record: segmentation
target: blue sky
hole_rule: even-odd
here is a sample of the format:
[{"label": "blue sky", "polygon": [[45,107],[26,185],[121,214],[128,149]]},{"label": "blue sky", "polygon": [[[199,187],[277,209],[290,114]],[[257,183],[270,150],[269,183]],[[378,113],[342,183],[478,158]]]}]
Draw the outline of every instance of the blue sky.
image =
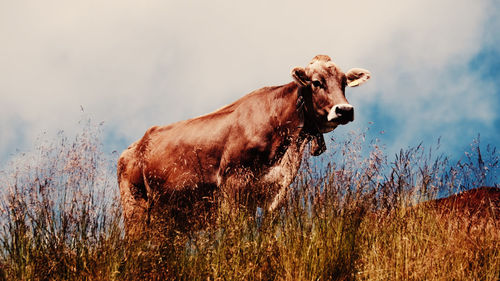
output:
[{"label": "blue sky", "polygon": [[417,143],[433,144],[441,136],[441,151],[456,159],[460,158],[474,137],[480,134],[482,143],[500,144],[500,12],[499,2],[494,0],[466,1],[462,0],[368,1],[235,1],[225,0],[203,1],[54,1],[1,1],[0,6],[0,93],[2,108],[0,112],[0,163],[4,163],[19,151],[30,151],[40,134],[54,135],[60,129],[72,134],[78,131],[77,123],[82,117],[81,106],[96,123],[103,121],[105,151],[121,151],[138,138],[152,125],[166,124],[210,112],[260,87],[291,82],[290,71],[294,66],[305,66],[316,54],[328,54],[344,71],[354,66],[371,70],[373,79],[361,87],[347,90],[347,98],[356,108],[356,121],[336,130],[326,137],[341,137],[351,130],[365,130],[368,126],[370,137],[380,138],[390,154]]}]

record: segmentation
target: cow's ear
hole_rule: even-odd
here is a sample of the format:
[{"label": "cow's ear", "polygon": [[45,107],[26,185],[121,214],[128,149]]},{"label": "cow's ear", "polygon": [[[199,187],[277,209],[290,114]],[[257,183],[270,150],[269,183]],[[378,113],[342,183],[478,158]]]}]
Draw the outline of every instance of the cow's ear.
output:
[{"label": "cow's ear", "polygon": [[306,86],[309,84],[310,80],[308,76],[307,76],[304,68],[300,67],[295,67],[292,71],[292,76],[294,79],[299,85]]},{"label": "cow's ear", "polygon": [[360,85],[367,81],[371,77],[371,73],[367,70],[359,68],[354,68],[349,70],[346,74],[347,84],[350,87],[355,87]]}]

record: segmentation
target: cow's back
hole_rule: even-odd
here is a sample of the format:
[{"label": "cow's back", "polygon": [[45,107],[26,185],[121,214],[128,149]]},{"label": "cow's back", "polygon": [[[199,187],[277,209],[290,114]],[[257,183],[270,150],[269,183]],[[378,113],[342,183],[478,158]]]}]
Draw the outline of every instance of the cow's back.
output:
[{"label": "cow's back", "polygon": [[144,145],[144,170],[147,179],[152,187],[173,189],[178,190],[188,187],[194,187],[202,182],[216,184],[216,176],[225,145],[234,124],[231,121],[233,112],[228,110],[222,113],[204,116],[160,127],[156,127],[145,136]]},{"label": "cow's back", "polygon": [[144,155],[144,166],[146,177],[152,187],[168,188],[176,190],[193,187],[204,183],[217,184],[222,183],[220,177],[225,173],[219,169],[229,170],[238,167],[265,166],[271,157],[273,148],[272,137],[276,137],[276,128],[271,124],[276,116],[269,116],[267,108],[272,100],[269,89],[265,88],[248,95],[234,103],[210,114],[168,125],[159,127],[154,127],[148,131],[140,142],[137,149]]}]

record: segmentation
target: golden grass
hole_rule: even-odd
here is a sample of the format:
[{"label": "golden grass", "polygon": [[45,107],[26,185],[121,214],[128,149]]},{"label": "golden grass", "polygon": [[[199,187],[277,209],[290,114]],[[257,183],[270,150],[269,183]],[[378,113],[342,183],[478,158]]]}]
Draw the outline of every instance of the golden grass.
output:
[{"label": "golden grass", "polygon": [[274,213],[262,212],[252,213],[242,206],[229,209],[228,205],[220,202],[211,219],[213,224],[197,232],[181,233],[165,221],[159,220],[138,239],[130,240],[125,235],[120,211],[113,161],[102,153],[99,142],[99,129],[88,123],[74,140],[70,141],[61,134],[56,141],[41,142],[33,154],[20,155],[1,176],[2,193],[0,225],[0,280],[500,280],[500,232],[497,206],[493,204],[486,215],[474,216],[452,208],[446,212],[429,204],[418,203],[485,184],[497,184],[498,162],[499,156],[494,148],[487,147],[485,154],[476,141],[465,159],[452,166],[444,156],[434,157],[421,146],[401,151],[390,163],[377,142],[367,142],[363,134],[350,136],[345,142],[336,142],[324,164],[315,165],[307,158],[290,192],[286,206]]}]

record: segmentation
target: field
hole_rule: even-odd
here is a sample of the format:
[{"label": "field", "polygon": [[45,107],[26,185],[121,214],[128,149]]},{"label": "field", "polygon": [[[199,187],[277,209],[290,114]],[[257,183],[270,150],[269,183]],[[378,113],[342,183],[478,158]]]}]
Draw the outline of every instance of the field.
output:
[{"label": "field", "polygon": [[[366,140],[364,133],[352,134],[344,141],[334,141],[322,163],[307,158],[290,192],[287,205],[277,213],[262,212],[250,213],[242,206],[229,210],[221,199],[210,218],[212,225],[200,231],[182,233],[160,221],[139,239],[126,238],[121,216],[115,172],[117,154],[105,155],[100,144],[101,129],[89,123],[83,124],[81,133],[75,139],[68,139],[62,133],[55,139],[41,140],[33,153],[19,154],[2,173],[0,179],[2,193],[0,225],[0,280],[500,280],[500,234],[498,174],[500,156],[494,147],[484,147],[475,139],[464,158],[454,163],[422,145],[402,150],[395,156],[388,157],[377,140]],[[460,195],[437,201],[432,200],[465,191]],[[480,186],[490,186],[471,191],[466,191]]]}]

